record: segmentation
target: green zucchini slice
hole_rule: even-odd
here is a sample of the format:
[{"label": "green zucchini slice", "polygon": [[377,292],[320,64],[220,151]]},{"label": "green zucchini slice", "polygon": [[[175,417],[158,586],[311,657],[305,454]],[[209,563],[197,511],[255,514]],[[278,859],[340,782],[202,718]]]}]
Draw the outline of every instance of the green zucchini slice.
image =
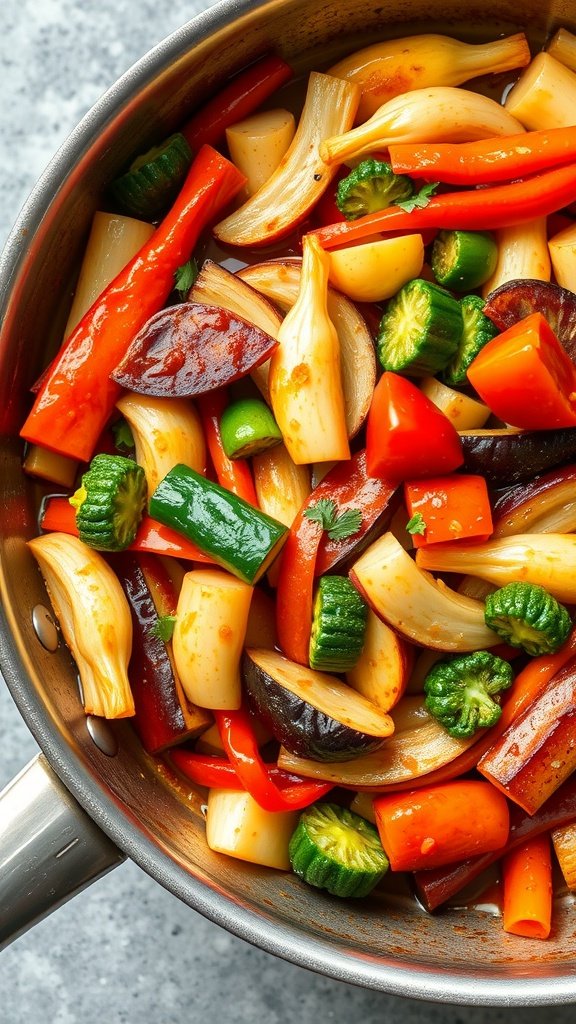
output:
[{"label": "green zucchini slice", "polygon": [[347,809],[332,803],[317,803],[303,812],[289,843],[289,855],[293,871],[309,885],[326,890],[333,895],[341,897],[362,897],[368,895],[388,870],[389,863],[381,844],[377,829],[369,822]]},{"label": "green zucchini slice", "polygon": [[111,193],[123,212],[135,217],[147,220],[154,220],[162,216],[174,200],[184,181],[192,160],[192,153],[184,136],[176,132],[158,146],[137,157],[127,172],[113,181],[110,187]]},{"label": "green zucchini slice", "polygon": [[259,398],[244,398],[231,403],[224,411],[220,420],[220,429],[223,448],[229,459],[250,457],[278,444],[282,441],[282,434],[268,405]]},{"label": "green zucchini slice", "polygon": [[440,231],[433,244],[431,255],[431,267],[437,281],[446,287],[458,292],[472,291],[488,281],[495,271],[498,257],[498,247],[494,236],[488,232],[453,230]]},{"label": "green zucchini slice", "polygon": [[461,340],[455,355],[442,373],[442,379],[448,386],[458,386],[467,384],[467,371],[476,356],[486,344],[498,334],[499,330],[484,313],[485,301],[481,296],[472,294],[463,297],[460,302],[463,321],[463,330]]},{"label": "green zucchini slice", "polygon": [[314,602],[313,621],[309,649],[309,663],[312,668],[332,672],[344,672],[354,667],[362,651],[366,627],[368,609],[357,590],[347,577],[334,575],[322,577],[319,582]]},{"label": "green zucchini slice", "polygon": [[285,526],[219,485],[207,479],[187,466],[181,464],[172,468],[153,493],[149,503],[149,510],[152,517],[186,536],[218,564],[249,584],[253,584],[263,575],[282,547],[289,533]]},{"label": "green zucchini slice", "polygon": [[434,375],[445,367],[456,354],[463,333],[463,319],[460,303],[440,286],[422,279],[412,279],[389,302],[380,324],[377,341],[379,358],[383,369],[416,377]]},{"label": "green zucchini slice", "polygon": [[130,458],[102,453],[94,457],[87,471],[83,474],[80,487],[69,500],[76,511],[76,523],[80,539],[89,546],[98,550],[116,551],[123,550],[133,542],[144,511],[147,494],[146,480],[144,469]]}]

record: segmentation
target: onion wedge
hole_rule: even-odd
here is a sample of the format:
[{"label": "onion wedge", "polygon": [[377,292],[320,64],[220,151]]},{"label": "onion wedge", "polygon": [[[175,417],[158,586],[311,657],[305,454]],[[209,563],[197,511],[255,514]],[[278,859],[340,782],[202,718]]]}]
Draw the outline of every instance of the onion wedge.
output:
[{"label": "onion wedge", "polygon": [[350,579],[376,614],[402,635],[423,646],[451,652],[473,651],[494,646],[498,641],[497,635],[485,625],[483,603],[458,594],[420,568],[389,531],[373,543],[355,563],[350,572]]},{"label": "onion wedge", "polygon": [[323,139],[346,132],[351,129],[361,96],[360,88],[354,83],[316,72],[311,72],[306,98],[296,133],[291,145],[274,173],[262,187],[236,211],[217,224],[213,230],[215,237],[225,244],[241,246],[254,246],[266,244],[283,237],[301,223],[332,181],[337,168],[328,169],[320,156],[319,148]]},{"label": "onion wedge", "polygon": [[382,105],[370,119],[351,131],[330,137],[326,136],[320,148],[322,159],[330,167],[385,148],[393,143],[406,142],[461,142],[522,133],[525,129],[521,123],[493,99],[461,88],[441,86],[415,90],[395,97]]},{"label": "onion wedge", "polygon": [[127,671],[132,647],[132,620],[129,606],[118,579],[101,554],[71,535],[55,532],[35,538],[27,544],[38,563],[65,640],[75,660],[80,676],[86,713],[109,718],[132,716],[135,712]]},{"label": "onion wedge", "polygon": [[436,544],[419,549],[416,557],[418,566],[425,569],[474,575],[500,587],[515,581],[524,581],[542,586],[560,601],[569,604],[576,604],[576,536],[571,534],[532,534],[528,533],[499,538],[478,545],[462,541]]},{"label": "onion wedge", "polygon": [[494,525],[493,538],[509,536],[520,533],[570,533],[576,531],[576,465],[559,468],[529,483],[516,485],[494,503]]}]

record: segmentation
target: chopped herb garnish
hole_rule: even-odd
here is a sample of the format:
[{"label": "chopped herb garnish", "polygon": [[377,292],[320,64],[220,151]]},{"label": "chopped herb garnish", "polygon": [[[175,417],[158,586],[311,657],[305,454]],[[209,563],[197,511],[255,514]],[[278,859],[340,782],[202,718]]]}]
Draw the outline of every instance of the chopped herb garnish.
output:
[{"label": "chopped herb garnish", "polygon": [[177,268],[175,275],[175,279],[174,290],[179,293],[182,297],[186,297],[198,277],[199,269],[196,260],[192,258],[184,264]]},{"label": "chopped herb garnish", "polygon": [[421,513],[417,511],[408,522],[405,529],[412,535],[419,534],[424,535],[426,528],[426,524]]},{"label": "chopped herb garnish", "polygon": [[165,615],[158,618],[158,619],[150,631],[151,635],[161,640],[165,643],[168,643],[172,638],[173,633],[176,621],[176,615]]},{"label": "chopped herb garnish", "polygon": [[397,202],[396,205],[405,211],[410,213],[415,209],[425,208],[433,197],[440,183],[436,182],[426,184],[414,195],[405,200]]},{"label": "chopped herb garnish", "polygon": [[135,446],[132,432],[130,427],[125,419],[121,419],[112,424],[112,430],[114,438],[114,444],[116,449],[124,452],[133,450]]},{"label": "chopped herb garnish", "polygon": [[318,522],[331,540],[342,540],[359,532],[362,522],[362,515],[359,509],[348,509],[339,514],[335,502],[330,499],[322,498],[303,513],[311,521]]}]

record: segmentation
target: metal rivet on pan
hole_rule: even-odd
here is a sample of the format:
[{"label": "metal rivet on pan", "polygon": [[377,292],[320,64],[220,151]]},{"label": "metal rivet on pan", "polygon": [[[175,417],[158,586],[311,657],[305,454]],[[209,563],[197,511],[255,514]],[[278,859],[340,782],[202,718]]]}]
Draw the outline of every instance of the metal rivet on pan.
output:
[{"label": "metal rivet on pan", "polygon": [[59,634],[53,617],[50,611],[43,604],[37,604],[32,611],[32,624],[35,632],[40,642],[45,649],[52,652],[57,649],[59,641]]},{"label": "metal rivet on pan", "polygon": [[115,735],[106,720],[96,716],[88,715],[86,719],[87,730],[94,743],[101,752],[110,757],[115,756],[118,752],[118,743]]}]

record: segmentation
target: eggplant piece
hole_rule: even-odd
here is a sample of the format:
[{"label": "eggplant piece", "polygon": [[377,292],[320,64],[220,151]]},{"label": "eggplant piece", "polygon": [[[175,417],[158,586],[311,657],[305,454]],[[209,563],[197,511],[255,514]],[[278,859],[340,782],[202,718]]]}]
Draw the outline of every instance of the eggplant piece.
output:
[{"label": "eggplant piece", "polygon": [[296,664],[275,651],[251,648],[245,651],[242,664],[242,673],[251,708],[278,741],[293,754],[323,762],[345,761],[380,748],[394,729],[390,716],[336,677]]},{"label": "eggplant piece", "polygon": [[157,753],[202,733],[213,721],[210,713],[189,703],[186,698],[171,659],[171,646],[153,634],[153,628],[161,616],[175,614],[177,595],[170,576],[160,561],[152,556],[122,552],[109,558],[129,603],[133,625],[133,643],[129,669],[129,678],[135,705],[134,725],[147,753]]},{"label": "eggplant piece", "polygon": [[576,459],[576,427],[566,427],[552,430],[520,432],[508,429],[480,430],[473,432],[461,432],[460,436],[464,458],[463,471],[484,476],[488,484],[499,488],[531,480],[534,476]]},{"label": "eggplant piece", "polygon": [[111,374],[111,378],[124,387],[137,393],[159,397],[192,397],[229,384],[249,373],[270,357],[278,342],[257,327],[219,307],[195,302],[188,302],[164,309],[150,318],[134,338],[125,356]]},{"label": "eggplant piece", "polygon": [[519,279],[505,282],[487,295],[484,314],[502,331],[535,312],[540,312],[547,321],[571,359],[576,363],[576,294],[558,284],[534,279]]}]

